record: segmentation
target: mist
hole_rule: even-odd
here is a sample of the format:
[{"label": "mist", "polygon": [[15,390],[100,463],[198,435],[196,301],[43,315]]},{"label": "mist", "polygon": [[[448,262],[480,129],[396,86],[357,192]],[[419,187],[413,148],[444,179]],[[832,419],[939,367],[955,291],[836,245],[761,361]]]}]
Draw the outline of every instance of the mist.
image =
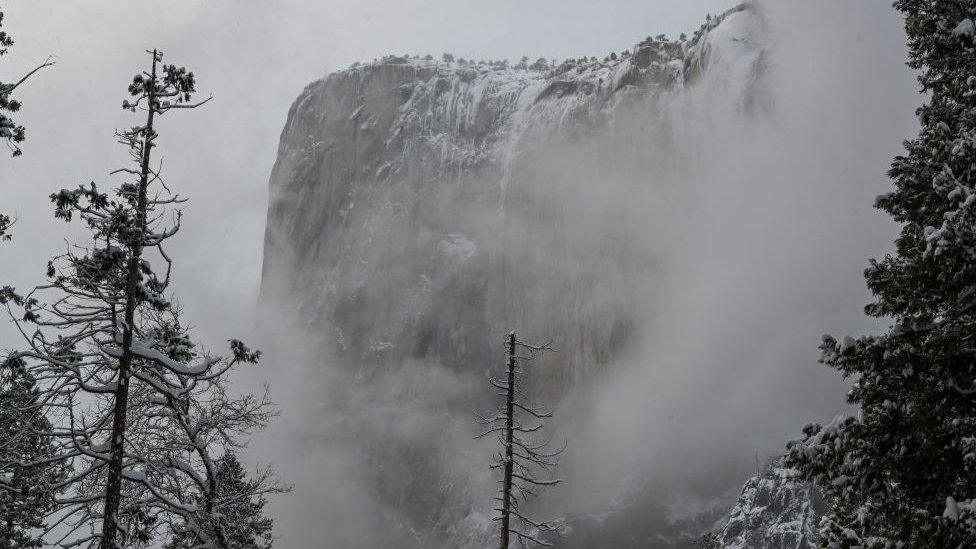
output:
[{"label": "mist", "polygon": [[843,410],[847,384],[834,372],[817,364],[819,335],[878,331],[877,320],[863,317],[862,306],[871,300],[861,280],[866,258],[889,252],[895,233],[892,223],[871,208],[875,196],[887,190],[884,172],[902,137],[915,131],[911,105],[917,101],[910,76],[900,65],[903,48],[897,32],[900,21],[880,3],[786,3],[764,3],[765,22],[771,39],[768,73],[762,79],[764,111],[756,116],[743,116],[740,103],[720,81],[707,80],[667,107],[683,120],[675,126],[674,148],[685,156],[675,182],[679,204],[648,209],[650,241],[661,269],[643,285],[648,313],[638,347],[600,388],[585,434],[589,483],[568,482],[565,487],[592,486],[569,499],[618,497],[635,465],[670,492],[683,489],[701,496],[714,492],[714,468],[726,466],[725,474],[746,476],[755,470],[754,460],[776,455],[805,422],[826,420]]},{"label": "mist", "polygon": [[[534,154],[518,156],[507,192],[532,206],[511,209],[503,238],[497,238],[497,205],[475,201],[438,219],[475,240],[491,285],[521,284],[496,293],[528,298],[504,326],[486,325],[484,362],[501,364],[501,336],[510,328],[561,350],[543,366],[559,373],[538,394],[557,411],[551,437],[569,444],[560,475],[566,481],[539,500],[538,509],[549,516],[580,517],[632,506],[632,515],[679,518],[683,509],[725,505],[760,459],[777,454],[807,421],[824,420],[844,410],[845,381],[817,362],[819,335],[871,332],[878,326],[861,311],[870,298],[861,275],[867,259],[890,251],[896,228],[871,205],[886,188],[885,168],[917,125],[912,111],[921,98],[906,66],[901,20],[886,1],[762,2],[766,70],[749,91],[732,87],[736,67],[712,71],[692,87],[630,109],[583,143],[564,133],[521,142]],[[598,56],[627,48],[647,34],[690,32],[728,2],[622,2],[612,7],[542,3],[527,10],[505,2],[468,19],[453,2],[428,2],[410,7],[381,3],[279,3],[248,16],[237,2],[176,3],[180,8],[134,7],[120,1],[69,7],[46,1],[5,5],[5,23],[18,41],[2,68],[15,73],[53,53],[59,62],[20,93],[29,132],[23,159],[3,160],[4,210],[16,213],[15,239],[0,249],[3,281],[23,288],[38,281],[47,258],[80,234],[75,227],[53,222],[46,196],[58,188],[99,180],[125,160],[111,139],[111,129],[132,123],[118,106],[127,81],[145,62],[144,47],[161,47],[169,61],[195,69],[201,89],[217,96],[206,108],[167,116],[160,130],[165,178],[191,200],[176,247],[175,289],[200,337],[215,349],[234,336],[264,350],[264,360],[237,380],[242,391],[269,383],[282,414],[249,447],[250,463],[273,463],[294,491],[271,502],[280,547],[394,547],[484,544],[494,483],[488,470],[491,442],[476,442],[473,416],[490,398],[484,369],[408,357],[383,370],[368,370],[341,352],[328,319],[313,315],[318,297],[260,293],[269,179],[288,107],[306,84],[348,64],[392,53],[440,53],[491,58]],[[577,375],[550,365],[580,359],[570,320],[602,334],[617,315],[627,319],[625,344],[596,370]],[[418,514],[403,508],[410,473],[435,483],[420,501],[437,501],[444,510]],[[401,259],[399,241],[363,250],[369,261]],[[385,330],[382,311],[369,310],[357,317]],[[8,326],[2,325],[0,349],[17,345]],[[424,256],[401,268],[424,270]],[[497,265],[511,279],[493,279]]]}]

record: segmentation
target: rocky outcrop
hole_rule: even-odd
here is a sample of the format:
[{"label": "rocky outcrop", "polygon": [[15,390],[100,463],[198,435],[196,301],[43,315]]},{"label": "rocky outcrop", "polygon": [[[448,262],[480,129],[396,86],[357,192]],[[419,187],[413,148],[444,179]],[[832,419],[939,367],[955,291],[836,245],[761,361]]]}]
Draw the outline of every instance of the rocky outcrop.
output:
[{"label": "rocky outcrop", "polygon": [[718,535],[718,546],[724,549],[811,549],[818,547],[819,537],[816,529],[825,510],[820,493],[813,485],[798,480],[796,471],[782,467],[775,462],[762,473],[748,480],[743,487],[742,492],[730,513],[728,522]]}]

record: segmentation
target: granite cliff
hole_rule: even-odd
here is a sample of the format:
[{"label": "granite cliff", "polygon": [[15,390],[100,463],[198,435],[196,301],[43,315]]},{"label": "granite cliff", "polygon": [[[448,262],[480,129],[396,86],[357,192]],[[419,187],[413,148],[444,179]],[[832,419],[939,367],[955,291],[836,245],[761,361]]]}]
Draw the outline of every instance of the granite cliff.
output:
[{"label": "granite cliff", "polygon": [[[487,477],[471,478],[464,466],[476,453],[445,442],[448,431],[465,440],[471,409],[486,405],[491,396],[478,382],[498,369],[501,337],[513,328],[528,339],[552,339],[560,352],[532,364],[531,392],[554,407],[586,408],[588,389],[635,349],[649,314],[648,284],[660,268],[656,247],[674,236],[654,212],[677,207],[683,199],[676,183],[693,177],[695,151],[679,145],[685,126],[704,123],[694,99],[695,89],[706,89],[739,117],[761,116],[772,107],[762,87],[767,61],[762,12],[748,2],[708,21],[688,38],[647,37],[628,51],[603,57],[516,64],[395,56],[343,69],[307,86],[290,109],[271,178],[262,288],[263,297],[289,307],[354,384],[376,388],[392,375],[407,380],[385,404],[457,418],[411,430],[388,431],[357,423],[340,443],[383,449],[364,452],[361,475],[373,484],[377,496],[397,510],[395,546],[481,546],[490,527],[482,495],[493,486]],[[665,504],[647,499],[653,480],[637,479],[619,487],[611,505],[587,515],[571,514],[558,505],[543,504],[541,509],[568,515],[562,547],[598,547],[587,540],[599,540],[608,547],[685,547],[721,521],[734,496],[712,487]],[[431,365],[462,380],[429,399],[427,373]],[[585,469],[587,458],[570,456],[567,468]],[[337,388],[336,405],[354,391]]]},{"label": "granite cliff", "polygon": [[[396,56],[342,70],[308,86],[290,108],[272,175],[265,245],[263,293],[301,304],[301,311],[352,363],[395,363],[406,358],[433,358],[457,368],[490,368],[495,337],[513,328],[537,337],[554,336],[565,350],[556,369],[539,368],[544,391],[558,398],[604,366],[627,345],[637,314],[630,301],[632,279],[653,270],[654,258],[626,242],[644,235],[632,234],[599,198],[650,173],[663,180],[679,163],[667,140],[676,120],[662,106],[711,70],[746,113],[762,107],[761,81],[764,64],[760,16],[745,4],[709,21],[688,40],[649,38],[615,59],[582,58],[540,68],[494,64],[447,62]],[[561,191],[580,187],[585,180],[584,197],[561,204],[551,198]],[[646,212],[625,210],[616,215],[643,216]],[[605,234],[585,234],[592,228],[606,229]]]}]

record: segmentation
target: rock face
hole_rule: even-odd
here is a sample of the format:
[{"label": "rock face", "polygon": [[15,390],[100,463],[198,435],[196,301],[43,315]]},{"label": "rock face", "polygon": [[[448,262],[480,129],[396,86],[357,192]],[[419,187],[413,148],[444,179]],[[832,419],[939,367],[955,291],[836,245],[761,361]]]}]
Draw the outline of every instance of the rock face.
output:
[{"label": "rock face", "polygon": [[[308,86],[290,109],[271,178],[263,279],[263,294],[299,303],[302,316],[316,325],[353,364],[397,363],[406,358],[433,359],[460,369],[488,369],[500,336],[512,328],[538,339],[554,335],[565,348],[558,372],[541,365],[536,379],[552,397],[564,395],[606,364],[626,346],[635,318],[628,283],[620,274],[643,273],[653,268],[653,258],[628,246],[627,239],[642,237],[613,227],[614,220],[600,218],[596,227],[583,222],[612,210],[594,195],[560,205],[551,199],[583,177],[591,177],[590,189],[617,184],[646,170],[661,173],[675,160],[656,156],[661,135],[633,135],[636,124],[668,124],[657,114],[659,98],[691,85],[711,65],[722,65],[738,84],[744,110],[760,100],[752,89],[763,67],[763,51],[756,36],[762,20],[745,5],[703,25],[690,41],[649,39],[615,60],[571,60],[546,70],[394,57],[340,71]],[[578,174],[579,169],[598,169],[597,173]],[[584,234],[598,227],[607,234]]]},{"label": "rock face", "polygon": [[748,480],[729,516],[729,520],[719,534],[719,547],[726,549],[810,549],[818,547],[817,527],[825,509],[819,491],[811,485],[797,480],[795,471],[780,467],[778,463],[773,463],[765,472]]},{"label": "rock face", "polygon": [[[622,55],[528,66],[392,57],[342,70],[307,86],[290,109],[271,178],[262,285],[263,297],[289,306],[357,384],[436,366],[459,381],[430,400],[426,381],[379,399],[389,406],[422,407],[429,414],[461,417],[467,430],[472,409],[484,408],[492,397],[481,382],[500,368],[502,336],[514,328],[526,340],[552,340],[559,353],[533,362],[528,390],[554,408],[564,401],[585,402],[589,382],[600,379],[634,346],[647,311],[636,298],[659,268],[650,237],[668,234],[644,205],[674,199],[667,183],[691,163],[672,141],[682,113],[671,106],[707,77],[746,116],[766,107],[761,83],[765,66],[762,14],[748,3],[708,20],[690,39],[647,38]],[[474,482],[442,443],[446,423],[425,431],[371,431],[375,426],[358,426],[352,442],[387,453],[363,457],[365,474],[375,481],[377,496],[402,511],[401,524],[421,546],[482,546],[476,531],[493,526],[471,502]],[[460,530],[451,541],[416,533],[451,529]],[[584,539],[589,520],[581,520],[575,531]],[[444,500],[470,502],[446,509]]]}]

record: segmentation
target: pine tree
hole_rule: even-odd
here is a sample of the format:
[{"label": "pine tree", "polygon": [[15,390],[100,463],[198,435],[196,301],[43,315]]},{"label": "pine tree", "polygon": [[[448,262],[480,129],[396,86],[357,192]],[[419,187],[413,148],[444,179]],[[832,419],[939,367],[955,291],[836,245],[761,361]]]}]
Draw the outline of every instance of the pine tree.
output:
[{"label": "pine tree", "polygon": [[62,462],[49,460],[56,456],[56,447],[47,435],[53,427],[45,416],[36,381],[20,359],[12,359],[0,363],[0,549],[43,547],[43,542],[36,532],[45,526],[45,519],[57,508],[51,488],[65,481],[68,471]]},{"label": "pine tree", "polygon": [[[11,97],[12,92],[38,71],[45,67],[53,65],[53,61],[49,59],[30,71],[15,82],[11,83],[0,82],[0,138],[6,141],[14,156],[18,156],[23,153],[17,145],[25,140],[26,132],[24,127],[11,118],[10,114],[19,111],[21,103]],[[13,39],[2,27],[4,13],[0,10],[0,56],[5,55],[13,44]]]},{"label": "pine tree", "polygon": [[[51,195],[56,217],[68,221],[79,219],[89,227],[92,239],[83,245],[74,245],[48,263],[48,282],[23,296],[6,287],[0,294],[27,347],[12,354],[38,373],[45,407],[65,412],[49,433],[58,446],[59,457],[74,466],[75,474],[59,488],[60,520],[68,527],[63,539],[73,546],[107,549],[147,546],[175,524],[184,524],[198,535],[201,547],[231,548],[220,527],[210,537],[205,527],[220,515],[213,505],[218,488],[216,456],[246,444],[247,434],[264,426],[275,413],[269,397],[248,394],[232,397],[227,393],[227,376],[237,365],[257,362],[261,354],[232,339],[228,358],[211,355],[194,342],[183,321],[181,308],[168,293],[173,262],[167,251],[168,241],[179,232],[184,199],[172,193],[151,158],[158,136],[157,119],[175,109],[192,109],[206,102],[191,103],[196,77],[184,68],[162,64],[162,54],[152,50],[149,70],[134,76],[123,109],[145,112],[144,123],[116,134],[129,153],[134,165],[115,171],[125,179],[112,193],[102,192],[95,182]],[[270,492],[276,486],[269,472],[257,480]]]},{"label": "pine tree", "polygon": [[[512,331],[506,338],[507,359],[504,379],[490,379],[490,385],[499,391],[504,400],[492,416],[477,416],[478,422],[488,427],[476,439],[495,434],[501,449],[494,457],[491,469],[501,471],[500,494],[495,499],[498,505],[493,520],[499,523],[499,549],[508,549],[513,538],[524,544],[552,545],[541,536],[556,530],[556,525],[551,521],[538,521],[529,517],[523,506],[542,489],[559,484],[562,480],[550,476],[564,448],[554,451],[547,450],[548,443],[529,440],[541,431],[545,419],[552,417],[552,413],[530,404],[528,395],[524,388],[524,374],[521,364],[530,361],[543,351],[552,350],[550,345],[531,345],[518,340]],[[551,473],[547,480],[539,477],[539,470]]]},{"label": "pine tree", "polygon": [[717,533],[709,532],[703,534],[693,542],[695,549],[721,549],[721,544],[720,537]]},{"label": "pine tree", "polygon": [[910,66],[919,71],[919,83],[930,100],[916,111],[922,127],[918,137],[905,143],[906,153],[895,158],[889,171],[895,190],[879,197],[876,205],[902,224],[895,254],[871,262],[864,275],[876,299],[865,311],[872,316],[894,319],[892,326],[884,335],[837,339],[824,335],[821,361],[855,380],[847,399],[861,410],[857,417],[839,417],[827,425],[806,425],[801,438],[788,444],[787,464],[821,487],[834,508],[824,527],[823,544],[833,547],[976,547],[976,230],[976,80],[975,3],[971,0],[898,0],[895,5],[905,16]]},{"label": "pine tree", "polygon": [[[18,145],[26,139],[26,131],[23,125],[18,124],[10,115],[20,110],[21,103],[11,97],[12,93],[29,78],[38,71],[45,67],[53,65],[53,62],[49,59],[23,76],[17,81],[13,83],[5,83],[0,80],[0,139],[3,139],[11,150],[14,157],[23,154]],[[4,13],[0,10],[0,58],[8,52],[9,47],[13,45],[13,39],[3,28]],[[0,241],[10,240],[11,236],[9,230],[14,221],[9,215],[0,212]]]},{"label": "pine tree", "polygon": [[11,239],[11,235],[9,232],[11,226],[13,225],[14,221],[9,215],[0,212],[0,242],[7,241]]},{"label": "pine tree", "polygon": [[[264,516],[265,494],[275,492],[274,485],[267,482],[269,475],[267,470],[260,471],[250,478],[235,454],[229,451],[215,462],[215,484],[210,519],[196,528],[184,524],[174,527],[175,534],[166,545],[166,549],[187,549],[199,546],[203,538],[216,539],[219,532],[227,541],[227,546],[236,549],[270,549],[272,545],[272,535],[273,519]],[[206,535],[200,536],[201,530]]]}]

